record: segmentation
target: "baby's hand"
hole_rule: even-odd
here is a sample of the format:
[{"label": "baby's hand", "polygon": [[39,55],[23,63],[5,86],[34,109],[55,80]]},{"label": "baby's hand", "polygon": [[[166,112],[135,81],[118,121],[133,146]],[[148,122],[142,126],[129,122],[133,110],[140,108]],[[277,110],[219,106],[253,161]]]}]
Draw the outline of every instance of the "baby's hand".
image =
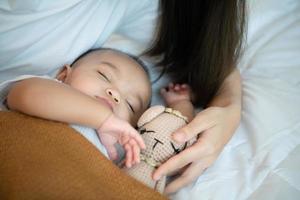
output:
[{"label": "baby's hand", "polygon": [[126,154],[125,163],[127,167],[131,167],[132,165],[140,162],[140,149],[145,149],[145,144],[142,138],[138,132],[127,122],[123,120],[118,118],[113,114],[109,118],[105,120],[101,126],[97,131],[99,135],[101,141],[107,150],[110,158],[113,160],[117,160],[117,151],[114,145],[118,142],[125,148]]},{"label": "baby's hand", "polygon": [[164,100],[168,107],[169,106],[173,105],[181,101],[191,101],[191,91],[190,87],[186,84],[175,84],[171,83],[166,87],[161,89],[161,94]]}]

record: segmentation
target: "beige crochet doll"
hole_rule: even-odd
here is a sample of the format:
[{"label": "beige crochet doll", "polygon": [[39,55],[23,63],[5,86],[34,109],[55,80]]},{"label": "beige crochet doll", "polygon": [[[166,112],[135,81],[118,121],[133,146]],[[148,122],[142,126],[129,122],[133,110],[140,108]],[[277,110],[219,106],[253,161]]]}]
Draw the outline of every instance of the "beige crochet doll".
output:
[{"label": "beige crochet doll", "polygon": [[138,129],[143,138],[147,148],[141,151],[141,162],[128,169],[129,168],[123,168],[127,173],[136,179],[140,181],[151,188],[163,193],[166,183],[166,176],[162,177],[160,180],[156,181],[152,180],[152,175],[155,169],[164,162],[174,155],[179,153],[192,143],[190,141],[180,145],[171,138],[171,134],[176,130],[184,126],[187,122],[187,118],[182,115],[179,111],[174,110],[171,108],[166,108],[163,106],[153,106],[148,109],[141,117],[138,122]]}]

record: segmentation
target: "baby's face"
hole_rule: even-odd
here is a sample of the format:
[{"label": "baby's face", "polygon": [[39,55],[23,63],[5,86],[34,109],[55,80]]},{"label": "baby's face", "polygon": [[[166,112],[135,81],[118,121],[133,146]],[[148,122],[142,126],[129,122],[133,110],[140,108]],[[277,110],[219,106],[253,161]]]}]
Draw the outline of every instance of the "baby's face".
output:
[{"label": "baby's face", "polygon": [[96,99],[101,103],[111,109],[115,115],[129,122],[133,125],[135,125],[138,119],[148,106],[150,100],[151,90],[151,86],[147,74],[139,64],[131,58],[120,53],[108,50],[101,50],[90,53],[79,60],[74,65],[71,72],[66,79],[65,83]]}]

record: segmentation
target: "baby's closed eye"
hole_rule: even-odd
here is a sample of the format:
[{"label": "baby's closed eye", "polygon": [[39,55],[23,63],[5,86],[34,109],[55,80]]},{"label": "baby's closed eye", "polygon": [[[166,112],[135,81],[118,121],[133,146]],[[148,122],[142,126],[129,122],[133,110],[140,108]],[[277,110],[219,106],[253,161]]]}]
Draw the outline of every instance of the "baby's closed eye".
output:
[{"label": "baby's closed eye", "polygon": [[98,71],[98,73],[101,77],[102,78],[106,81],[109,82],[110,82],[110,81],[107,75],[104,73],[100,71]]}]

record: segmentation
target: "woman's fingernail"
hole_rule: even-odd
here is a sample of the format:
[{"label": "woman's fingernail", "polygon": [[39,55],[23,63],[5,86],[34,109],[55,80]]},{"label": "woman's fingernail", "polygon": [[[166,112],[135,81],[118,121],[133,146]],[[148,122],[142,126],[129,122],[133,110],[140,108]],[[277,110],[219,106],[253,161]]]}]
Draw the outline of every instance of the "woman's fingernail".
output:
[{"label": "woman's fingernail", "polygon": [[174,139],[179,142],[183,141],[184,140],[184,136],[180,133],[175,133],[177,134],[173,134],[173,139]]},{"label": "woman's fingernail", "polygon": [[153,178],[155,181],[159,180],[160,178],[160,176],[158,175],[154,175]]}]

